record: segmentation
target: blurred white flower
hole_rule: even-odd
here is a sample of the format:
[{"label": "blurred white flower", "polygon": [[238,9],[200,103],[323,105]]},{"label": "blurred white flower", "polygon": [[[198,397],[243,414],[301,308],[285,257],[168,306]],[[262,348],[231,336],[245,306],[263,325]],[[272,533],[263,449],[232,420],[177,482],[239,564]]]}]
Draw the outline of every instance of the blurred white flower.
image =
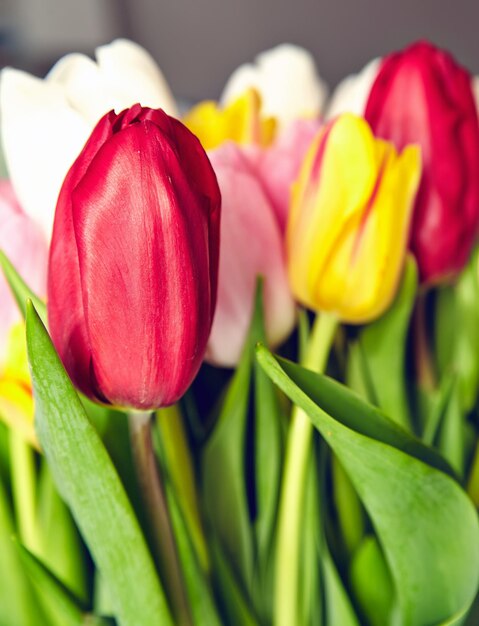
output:
[{"label": "blurred white flower", "polygon": [[96,123],[102,115],[112,109],[119,111],[137,102],[154,108],[161,107],[169,114],[177,115],[175,101],[162,73],[150,55],[140,46],[130,41],[121,39],[99,48],[95,52],[96,62],[83,54],[70,54],[59,60],[43,80],[21,71],[10,68],[3,69],[0,76],[0,113],[1,133],[8,172],[16,193],[23,208],[42,228],[48,241],[50,240],[57,197],[65,175],[82,148]]},{"label": "blurred white flower", "polygon": [[372,86],[378,73],[381,60],[379,57],[369,62],[358,74],[350,75],[341,81],[334,91],[328,104],[325,116],[327,120],[346,112],[355,114],[361,116],[364,114],[368,97]]},{"label": "blurred white flower", "polygon": [[263,105],[263,113],[267,116],[275,116],[281,125],[285,125],[299,118],[317,117],[322,111],[327,95],[327,87],[318,75],[313,57],[309,52],[302,48],[291,44],[283,44],[257,55],[254,64],[245,64],[236,69],[226,83],[221,99],[223,105],[227,104],[239,97],[248,88],[253,87],[260,93]]}]

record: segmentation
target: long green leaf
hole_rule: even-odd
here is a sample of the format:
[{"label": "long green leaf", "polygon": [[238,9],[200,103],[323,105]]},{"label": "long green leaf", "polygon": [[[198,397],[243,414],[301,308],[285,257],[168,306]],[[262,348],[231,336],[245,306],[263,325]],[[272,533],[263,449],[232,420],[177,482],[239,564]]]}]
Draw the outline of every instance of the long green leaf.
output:
[{"label": "long green leaf", "polygon": [[18,552],[12,538],[15,532],[10,503],[1,481],[0,482],[0,615],[0,626],[38,626],[38,605],[25,571],[22,566]]},{"label": "long green leaf", "polygon": [[370,535],[365,537],[356,552],[351,563],[350,571],[351,585],[363,615],[367,618],[367,623],[373,626],[382,626],[389,623],[394,595],[394,590],[392,580],[380,546],[376,538]]},{"label": "long green leaf", "polygon": [[37,591],[49,621],[48,626],[112,626],[112,621],[108,618],[86,612],[83,603],[71,593],[46,565],[22,545],[18,543],[17,548],[20,554],[23,565]]},{"label": "long green leaf", "polygon": [[409,257],[406,266],[401,286],[393,304],[387,312],[376,321],[368,325],[361,331],[359,340],[368,370],[368,375],[373,386],[375,396],[379,405],[393,420],[407,428],[411,427],[405,380],[406,367],[405,362],[408,329],[414,305],[418,282],[416,265],[412,257]]},{"label": "long green leaf", "polygon": [[49,568],[77,597],[86,602],[88,598],[88,585],[84,549],[76,526],[66,505],[60,497],[54,484],[50,469],[46,461],[43,457],[40,461],[40,471],[38,484],[37,525],[40,542],[40,549],[38,555]]},{"label": "long green leaf", "polygon": [[[254,347],[257,341],[264,336],[262,317],[261,280],[257,292],[253,317],[248,335],[239,364],[227,390],[216,425],[202,452],[202,472],[204,501],[206,512],[213,530],[223,550],[249,594],[253,596],[253,571],[255,547],[251,524],[246,482],[246,441],[254,352]],[[264,467],[261,471],[261,516],[260,528],[263,521],[264,490],[263,485]],[[271,525],[271,520],[266,518],[265,523]]]},{"label": "long green leaf", "polygon": [[[291,399],[307,413],[315,426],[336,454],[349,476],[373,523],[384,551],[395,585],[397,602],[396,623],[402,626],[421,626],[443,622],[466,611],[472,602],[479,585],[479,524],[477,514],[469,499],[456,481],[446,474],[418,459],[418,455],[437,461],[436,456],[424,454],[424,446],[408,444],[406,432],[403,437],[391,437],[395,430],[386,428],[377,415],[373,424],[363,423],[368,417],[364,410],[354,416],[343,411],[347,406],[351,410],[360,406],[351,400],[349,391],[338,385],[323,384],[326,378],[274,357],[262,346],[257,353],[260,363],[275,382]],[[322,392],[329,389],[329,396],[324,403]]]},{"label": "long green leaf", "polygon": [[188,527],[175,493],[170,478],[165,484],[169,510],[180,562],[185,583],[194,626],[222,626],[220,620],[209,583],[201,566],[192,539],[188,533]]},{"label": "long green leaf", "polygon": [[27,307],[27,343],[36,403],[36,424],[37,432],[58,489],[69,506],[98,567],[105,578],[116,610],[116,616],[121,626],[173,626],[170,612],[150,555],[136,518],[117,473],[98,435],[90,423],[41,321],[30,301]]},{"label": "long green leaf", "polygon": [[[289,361],[277,358],[277,367],[283,370],[286,375],[294,379],[297,385],[316,403],[328,414],[334,414],[335,418],[349,428],[369,437],[398,448],[409,454],[446,473],[455,474],[449,465],[437,451],[428,447],[391,420],[380,410],[365,401],[354,392],[336,381],[324,375],[311,375],[310,371],[303,368]],[[258,349],[258,357],[263,366],[261,359],[268,359],[268,351],[261,345]]]}]

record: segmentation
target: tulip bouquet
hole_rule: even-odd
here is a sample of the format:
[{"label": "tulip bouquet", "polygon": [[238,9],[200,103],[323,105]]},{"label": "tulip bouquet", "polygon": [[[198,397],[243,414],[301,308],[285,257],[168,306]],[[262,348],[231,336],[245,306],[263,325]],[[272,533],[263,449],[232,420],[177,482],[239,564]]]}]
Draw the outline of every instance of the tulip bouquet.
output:
[{"label": "tulip bouquet", "polygon": [[449,54],[424,41],[370,63],[358,76],[347,78],[329,98],[309,53],[294,46],[282,45],[233,72],[219,101],[201,102],[181,115],[160,69],[142,48],[123,39],[96,50],[96,61],[75,53],[62,58],[43,80],[6,67],[0,79],[0,121],[6,172],[0,187],[0,463],[0,626],[362,626],[477,625],[479,616],[479,127],[472,77]]}]

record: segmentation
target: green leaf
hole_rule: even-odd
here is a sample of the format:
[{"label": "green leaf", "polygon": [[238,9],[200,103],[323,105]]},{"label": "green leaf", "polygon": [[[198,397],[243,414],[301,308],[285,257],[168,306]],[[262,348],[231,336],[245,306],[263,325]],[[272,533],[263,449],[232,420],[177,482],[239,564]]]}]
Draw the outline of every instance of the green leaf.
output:
[{"label": "green leaf", "polygon": [[396,422],[410,430],[411,424],[405,379],[406,371],[406,352],[407,338],[410,321],[414,306],[418,283],[417,268],[411,255],[407,261],[401,286],[393,304],[387,312],[377,320],[367,326],[361,331],[359,340],[371,383],[378,406]]},{"label": "green leaf", "polygon": [[4,486],[10,483],[11,478],[10,471],[10,460],[8,430],[6,425],[0,419],[0,482],[4,481],[3,482]]},{"label": "green leaf", "polygon": [[217,611],[209,583],[201,566],[192,540],[188,532],[188,527],[175,493],[169,477],[165,482],[168,505],[180,563],[186,588],[194,626],[221,626],[222,623]]},{"label": "green leaf", "polygon": [[25,569],[33,583],[49,621],[48,626],[112,626],[112,620],[87,613],[85,607],[81,601],[73,595],[44,563],[29,551],[21,544],[17,542],[17,548],[19,552]]},{"label": "green leaf", "polygon": [[40,474],[38,486],[38,497],[37,524],[41,547],[38,555],[54,574],[80,599],[86,602],[88,598],[86,565],[84,549],[76,526],[67,507],[56,490],[48,463],[43,457],[40,461]]},{"label": "green leaf", "polygon": [[262,317],[260,292],[261,282],[258,287],[255,307],[250,329],[240,362],[230,383],[220,411],[219,418],[202,452],[202,478],[205,509],[212,529],[218,539],[222,549],[245,587],[251,596],[253,589],[254,538],[252,533],[246,483],[246,440],[254,350],[255,344],[262,335]]},{"label": "green leaf", "polygon": [[234,626],[259,626],[260,623],[255,616],[253,610],[250,606],[246,597],[244,589],[235,576],[234,572],[227,558],[223,553],[217,541],[213,538],[210,544],[213,562],[213,572],[215,576],[215,582],[223,611],[226,617],[225,623]]},{"label": "green leaf", "polygon": [[29,287],[18,273],[13,265],[2,250],[0,250],[0,267],[3,272],[18,306],[24,318],[26,317],[26,301],[31,300],[38,314],[45,325],[46,325],[47,314],[45,302],[38,297]]},{"label": "green leaf", "polygon": [[[262,616],[271,615],[273,592],[273,571],[275,530],[282,466],[284,426],[286,422],[280,403],[277,389],[255,359],[254,364],[254,462],[256,509],[254,525],[256,544],[256,559],[255,573],[257,577],[255,605]],[[266,333],[263,320],[261,295],[258,290],[256,306],[258,323],[256,341],[266,342]]]},{"label": "green leaf", "polygon": [[[365,404],[343,387],[291,363],[277,359],[263,347],[259,347],[257,353],[259,361],[274,381],[308,416],[338,457],[349,476],[371,519],[383,548],[395,585],[398,622],[403,626],[421,626],[440,623],[467,610],[476,594],[479,582],[479,526],[477,514],[471,502],[456,481],[436,468],[443,465],[434,452],[426,453],[427,449],[371,408],[368,412],[360,407]],[[433,460],[432,467],[417,458]]]},{"label": "green leaf", "polygon": [[300,558],[299,562],[301,583],[298,590],[298,624],[306,624],[310,626],[322,626],[323,604],[321,590],[322,579],[321,574],[321,554],[324,550],[323,545],[323,529],[320,506],[320,484],[318,484],[318,475],[317,452],[316,448],[312,447],[306,474],[306,482],[304,494],[302,526],[300,536]]},{"label": "green leaf", "polygon": [[205,510],[213,531],[237,571],[241,576],[244,584],[250,589],[252,582],[253,558],[253,540],[250,524],[248,503],[245,482],[246,478],[245,465],[245,444],[251,372],[251,359],[249,349],[244,354],[229,387],[219,419],[203,451],[202,458],[202,481]]},{"label": "green leaf", "polygon": [[326,621],[326,626],[359,626],[359,622],[346,591],[330,555],[326,548],[323,555],[323,570],[325,593]]},{"label": "green leaf", "polygon": [[353,558],[350,569],[351,586],[363,615],[367,618],[367,623],[373,626],[383,626],[389,623],[394,596],[394,589],[389,570],[380,546],[376,538],[370,535],[363,539]]},{"label": "green leaf", "polygon": [[16,547],[12,539],[15,531],[12,516],[11,507],[2,483],[0,480],[0,553],[1,557],[0,578],[0,626],[39,626],[39,607],[30,584],[23,567]]},{"label": "green leaf", "polygon": [[465,418],[463,414],[461,401],[462,395],[458,379],[454,377],[453,386],[447,403],[442,421],[439,437],[438,447],[457,473],[459,477],[463,478],[465,466]]},{"label": "green leaf", "polygon": [[82,624],[85,608],[43,563],[20,543],[16,542],[23,566],[36,590],[49,621],[49,626],[79,626]]},{"label": "green leaf", "polygon": [[[454,476],[454,472],[449,465],[437,451],[426,446],[419,440],[391,420],[379,409],[365,401],[347,387],[324,375],[314,375],[309,371],[287,360],[273,357],[264,346],[259,346],[257,352],[259,361],[264,368],[264,360],[273,365],[276,360],[275,371],[282,372],[293,379],[302,390],[327,413],[334,416],[339,421],[349,428],[361,434],[398,448],[424,462],[444,472]],[[272,370],[268,369],[268,374],[272,376]],[[281,385],[275,380],[276,384],[282,389]]]},{"label": "green leaf", "polygon": [[360,501],[354,488],[348,476],[335,456],[333,456],[332,463],[332,483],[333,497],[337,515],[339,529],[342,539],[342,543],[348,557],[352,554],[363,539],[365,523],[364,514]]},{"label": "green leaf", "polygon": [[472,409],[478,396],[479,384],[479,274],[478,270],[479,250],[476,249],[455,287],[444,287],[438,290],[436,301],[435,343],[438,366],[442,375],[453,370],[457,374],[460,393],[459,397],[462,411],[467,412]]},{"label": "green leaf", "polygon": [[172,621],[163,591],[137,520],[115,469],[102,442],[87,417],[80,401],[54,349],[50,339],[32,304],[27,304],[27,343],[36,403],[36,423],[37,433],[57,486],[63,498],[67,502],[98,567],[104,576],[116,610],[116,616],[121,626],[155,626],[159,624],[172,626]]}]

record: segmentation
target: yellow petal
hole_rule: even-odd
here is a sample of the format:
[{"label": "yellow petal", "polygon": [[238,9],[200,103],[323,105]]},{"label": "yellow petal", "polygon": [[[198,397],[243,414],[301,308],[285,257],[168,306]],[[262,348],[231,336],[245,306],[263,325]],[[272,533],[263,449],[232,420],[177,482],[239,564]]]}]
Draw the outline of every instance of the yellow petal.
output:
[{"label": "yellow petal", "polygon": [[288,227],[289,274],[291,286],[297,298],[312,309],[332,311],[343,321],[361,323],[379,316],[389,305],[394,296],[401,273],[405,255],[412,210],[420,176],[420,156],[417,147],[407,147],[399,157],[392,144],[374,138],[366,121],[351,115],[345,115],[336,119],[320,133],[305,161],[294,192],[293,206]]},{"label": "yellow petal", "polygon": [[32,392],[31,381],[28,367],[27,352],[24,323],[20,322],[12,327],[9,334],[7,344],[6,360],[0,371],[0,419],[23,435],[27,441],[38,448],[38,443],[34,431],[33,423],[34,415],[34,402]]},{"label": "yellow petal", "polygon": [[197,105],[184,117],[183,122],[200,140],[204,148],[208,150],[216,148],[225,141],[230,140],[240,144],[256,144],[264,146],[269,145],[274,138],[276,127],[275,118],[261,117],[261,100],[259,94],[253,89],[247,89],[239,98],[223,109],[218,106],[215,101],[206,101]]}]

